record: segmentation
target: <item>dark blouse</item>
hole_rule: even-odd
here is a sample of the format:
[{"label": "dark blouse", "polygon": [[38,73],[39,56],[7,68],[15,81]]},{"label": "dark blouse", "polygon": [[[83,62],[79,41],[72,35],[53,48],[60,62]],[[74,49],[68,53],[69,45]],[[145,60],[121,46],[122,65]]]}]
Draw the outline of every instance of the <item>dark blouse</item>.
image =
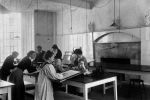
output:
[{"label": "dark blouse", "polygon": [[55,59],[62,59],[62,53],[60,49],[59,48],[55,57]]},{"label": "dark blouse", "polygon": [[10,75],[10,70],[14,68],[15,67],[13,63],[14,63],[14,57],[11,55],[7,57],[4,62],[1,69],[0,74],[1,79],[6,80],[8,78],[6,77]]},{"label": "dark blouse", "polygon": [[45,51],[41,51],[40,53],[37,53],[36,57],[35,62],[44,62],[44,57]]},{"label": "dark blouse", "polygon": [[18,65],[18,69],[19,67],[23,72],[26,68],[28,72],[31,73],[37,70],[36,69],[36,68],[32,66],[32,63],[30,59],[28,58],[30,57],[25,56],[27,57],[24,57]]},{"label": "dark blouse", "polygon": [[86,68],[88,68],[88,64],[86,59],[83,55],[80,59],[77,57],[74,62],[74,66],[78,66],[79,62],[79,60],[82,60],[84,63]]}]

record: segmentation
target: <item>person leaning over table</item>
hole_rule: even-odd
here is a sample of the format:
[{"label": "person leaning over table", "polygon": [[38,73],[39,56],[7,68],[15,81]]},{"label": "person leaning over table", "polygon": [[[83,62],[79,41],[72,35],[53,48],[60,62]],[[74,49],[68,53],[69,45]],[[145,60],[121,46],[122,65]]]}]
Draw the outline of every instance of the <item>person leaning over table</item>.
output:
[{"label": "person leaning over table", "polygon": [[35,99],[33,100],[54,100],[53,93],[53,89],[52,80],[62,79],[63,77],[63,75],[56,72],[56,71],[52,63],[53,63],[54,59],[54,55],[53,52],[49,51],[47,51],[44,57],[46,61],[46,62],[41,70],[40,70],[38,78],[38,81],[36,85],[35,92]]},{"label": "person leaning over table", "polygon": [[15,68],[14,61],[15,63],[14,59],[15,60],[19,54],[18,52],[14,51],[13,50],[12,54],[7,57],[4,62],[1,69],[0,70],[0,78],[3,80],[7,81],[7,78],[10,74],[12,69]]},{"label": "person leaning over table", "polygon": [[15,84],[12,89],[12,100],[25,100],[25,87],[23,78],[23,74],[24,70],[28,69],[26,70],[30,73],[31,73],[37,70],[36,69],[36,68],[32,66],[32,62],[35,58],[36,56],[36,52],[31,50],[31,51],[28,52],[26,57],[25,57],[20,61],[18,65],[12,72],[9,78],[9,81]]}]

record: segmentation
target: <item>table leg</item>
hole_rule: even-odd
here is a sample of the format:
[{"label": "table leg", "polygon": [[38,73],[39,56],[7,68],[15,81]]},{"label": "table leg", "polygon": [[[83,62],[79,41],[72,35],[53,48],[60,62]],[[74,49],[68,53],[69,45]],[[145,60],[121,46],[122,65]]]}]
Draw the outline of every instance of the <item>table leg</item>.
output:
[{"label": "table leg", "polygon": [[89,88],[85,87],[83,89],[84,96],[84,100],[88,100],[88,89]]},{"label": "table leg", "polygon": [[65,85],[66,89],[66,91],[64,92],[68,93],[68,85],[66,83],[66,87]]},{"label": "table leg", "polygon": [[114,89],[114,100],[118,100],[117,91],[117,79],[115,79],[114,83],[113,81]]},{"label": "table leg", "polygon": [[103,94],[106,94],[105,84],[103,84]]},{"label": "table leg", "polygon": [[8,100],[11,100],[11,87],[8,87]]}]

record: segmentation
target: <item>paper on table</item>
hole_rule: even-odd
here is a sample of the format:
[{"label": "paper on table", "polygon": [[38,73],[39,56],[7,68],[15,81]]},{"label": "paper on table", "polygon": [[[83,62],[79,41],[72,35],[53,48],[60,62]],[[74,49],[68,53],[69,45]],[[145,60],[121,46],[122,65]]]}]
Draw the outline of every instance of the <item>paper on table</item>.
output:
[{"label": "paper on table", "polygon": [[64,77],[63,78],[62,80],[70,78],[72,78],[72,77],[77,75],[80,74],[80,71],[70,70],[67,71],[62,73]]}]

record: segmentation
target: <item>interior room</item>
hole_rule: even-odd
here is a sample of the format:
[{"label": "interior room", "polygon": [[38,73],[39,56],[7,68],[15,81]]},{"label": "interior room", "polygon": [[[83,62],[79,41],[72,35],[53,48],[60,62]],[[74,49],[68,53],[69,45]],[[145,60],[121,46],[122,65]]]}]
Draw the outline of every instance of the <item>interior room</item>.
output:
[{"label": "interior room", "polygon": [[[149,100],[150,98],[148,94],[150,91],[150,29],[150,0],[0,0],[0,73],[7,73],[2,70],[8,56],[12,54],[12,56],[15,50],[18,54],[13,59],[13,67],[10,68],[5,81],[0,76],[0,100],[21,100],[19,99],[14,99],[14,87],[17,86],[15,82],[9,80],[11,74],[18,69],[19,64],[23,59],[25,57],[29,55],[29,50],[36,54],[35,60],[29,57],[31,63],[36,69],[36,74],[32,71],[28,70],[28,68],[22,68],[24,72],[21,72],[23,84],[25,87],[24,94],[25,100],[82,100],[80,99],[89,100]],[[53,88],[51,94],[52,92],[52,99],[48,97],[39,98],[35,96],[36,86],[40,79],[39,76],[40,71],[44,70],[37,70],[44,65],[45,67],[46,58],[43,58],[49,53],[55,56],[54,58],[55,62],[51,60],[51,64],[57,72],[57,65],[68,70],[72,70],[79,71],[80,75],[75,72],[76,76],[70,77],[55,83],[61,83],[61,87],[55,92],[55,86],[47,86]],[[80,54],[87,60],[83,68],[85,71],[76,70],[72,64],[72,60],[71,57],[75,54],[77,58]],[[38,48],[44,51],[42,57],[43,61],[37,61],[36,64],[34,62],[38,56]],[[62,56],[60,58],[55,58],[58,52],[59,49]],[[63,75],[65,71],[61,69],[59,74]],[[54,85],[53,80],[46,78]],[[108,78],[105,74],[112,74]],[[79,52],[74,52],[79,49]],[[88,69],[86,66],[87,62]]]}]

